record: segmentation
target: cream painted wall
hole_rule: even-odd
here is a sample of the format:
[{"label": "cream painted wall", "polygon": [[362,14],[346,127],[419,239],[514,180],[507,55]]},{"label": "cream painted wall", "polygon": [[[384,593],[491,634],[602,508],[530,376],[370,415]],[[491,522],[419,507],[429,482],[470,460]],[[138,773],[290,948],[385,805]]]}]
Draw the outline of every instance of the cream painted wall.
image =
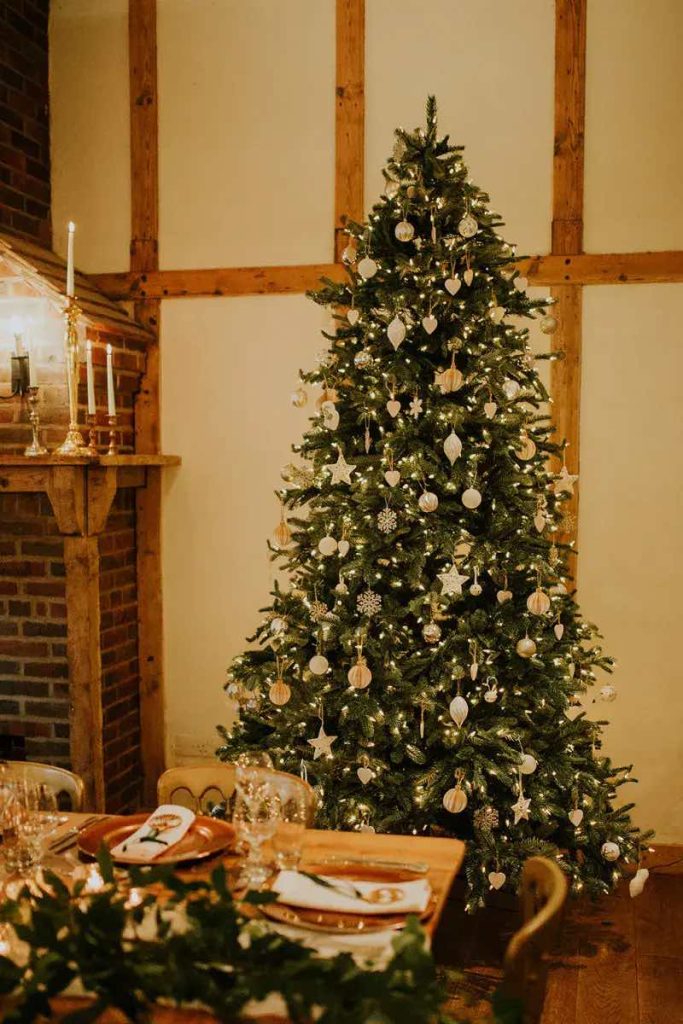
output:
[{"label": "cream painted wall", "polygon": [[[305,427],[306,414],[291,409],[288,397],[300,365],[309,365],[320,347],[321,311],[300,296],[165,301],[162,312],[164,449],[183,454],[184,465],[166,477],[164,583],[169,740],[186,752],[214,749],[214,725],[227,714],[222,689],[226,667],[253,628],[270,587],[265,542],[278,516],[273,494],[290,445]],[[328,260],[331,246],[334,76],[331,0],[192,0],[159,0],[162,261],[167,267]],[[636,761],[640,822],[657,826],[660,839],[683,841],[683,822],[671,796],[681,767],[676,732],[676,624],[682,608],[672,567],[683,543],[677,494],[681,440],[674,421],[680,372],[676,311],[683,312],[683,289],[672,286],[587,289],[582,436],[580,599],[606,634],[605,647],[619,658],[619,701],[599,708],[613,720],[607,745],[618,761]],[[375,197],[395,124],[420,122],[427,92],[438,93],[442,127],[465,145],[473,177],[488,189],[508,224],[504,234],[524,252],[544,251],[549,245],[552,143],[553,0],[424,0],[367,0],[367,201]],[[677,120],[667,98],[680,76],[677,50],[669,42],[682,9],[677,0],[654,0],[657,16],[643,21],[637,0],[589,0],[589,47],[586,235],[590,248],[680,247],[683,192],[667,154],[680,161]],[[79,222],[79,262],[93,271],[125,267],[129,226],[124,0],[53,0],[52,53],[55,224],[72,216]],[[642,86],[649,100],[641,108],[635,94]],[[648,482],[657,497],[643,499]]]},{"label": "cream painted wall", "polygon": [[683,63],[680,58],[683,41],[683,3],[678,0],[589,0],[587,24],[587,66],[585,218],[584,244],[587,251],[606,252],[683,249],[683,189],[680,184],[683,161],[683,134],[680,129],[683,88]]},{"label": "cream painted wall", "polygon": [[639,787],[624,787],[623,795],[637,798],[639,823],[656,828],[658,841],[683,841],[683,744],[681,740],[681,611],[680,583],[683,560],[683,423],[680,394],[683,366],[680,326],[683,315],[683,285],[601,287],[586,290],[583,361],[579,596],[587,617],[599,625],[604,635],[604,649],[619,660],[614,682],[620,692],[616,703],[593,708],[612,723],[606,748],[619,765],[634,762]]}]

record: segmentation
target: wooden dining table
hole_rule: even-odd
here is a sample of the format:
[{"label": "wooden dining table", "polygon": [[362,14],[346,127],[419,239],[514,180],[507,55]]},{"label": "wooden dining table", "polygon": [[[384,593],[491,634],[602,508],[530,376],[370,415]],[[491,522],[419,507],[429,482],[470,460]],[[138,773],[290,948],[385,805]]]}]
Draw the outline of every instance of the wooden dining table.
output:
[{"label": "wooden dining table", "polygon": [[[434,911],[423,926],[430,942],[438,925],[453,882],[461,867],[465,853],[465,844],[457,839],[449,838],[308,829],[305,834],[302,865],[320,863],[332,858],[374,862],[383,861],[417,864],[423,864],[426,868],[425,876],[430,883],[434,898]],[[152,1018],[156,1024],[206,1024],[214,1018],[202,1011],[159,1008]],[[83,1005],[83,1000],[63,997],[54,1002],[57,1018]],[[90,815],[71,814],[55,835],[55,839],[61,834],[81,825]],[[284,1017],[265,1013],[250,1019],[257,1020],[261,1024],[284,1024]],[[107,1011],[101,1018],[102,1024],[118,1024],[125,1019],[116,1011]],[[198,864],[193,870],[194,878],[207,876],[218,861],[214,860],[204,869]],[[234,862],[234,855],[228,855],[225,860]],[[302,929],[302,940],[307,934]],[[351,944],[355,936],[350,936]],[[308,935],[308,944],[312,944]]]}]

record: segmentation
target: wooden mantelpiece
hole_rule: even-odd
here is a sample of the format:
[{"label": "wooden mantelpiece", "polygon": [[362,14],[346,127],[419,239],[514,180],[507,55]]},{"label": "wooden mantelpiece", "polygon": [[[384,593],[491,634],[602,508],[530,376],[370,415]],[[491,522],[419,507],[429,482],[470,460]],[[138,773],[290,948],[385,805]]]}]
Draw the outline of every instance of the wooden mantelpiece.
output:
[{"label": "wooden mantelpiece", "polygon": [[[0,453],[0,493],[46,493],[64,544],[64,562],[66,579],[67,657],[69,669],[69,713],[71,764],[85,781],[87,809],[105,810],[102,680],[102,655],[100,641],[100,541],[117,491],[124,489],[136,490],[138,577],[144,579],[151,552],[158,553],[158,538],[148,536],[145,495],[159,493],[161,469],[181,464],[178,456],[130,454],[83,459],[31,458]],[[143,738],[142,751],[143,790],[146,798],[153,793],[159,773],[164,770],[164,697],[159,666],[146,664],[141,672],[140,711]],[[141,636],[162,628],[154,622],[156,605],[141,599],[138,604],[138,625]]]}]

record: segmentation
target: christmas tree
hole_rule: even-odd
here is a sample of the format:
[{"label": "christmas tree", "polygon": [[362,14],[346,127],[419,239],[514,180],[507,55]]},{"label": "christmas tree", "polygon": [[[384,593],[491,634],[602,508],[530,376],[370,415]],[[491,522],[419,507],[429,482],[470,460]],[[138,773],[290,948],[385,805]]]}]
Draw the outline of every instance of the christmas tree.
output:
[{"label": "christmas tree", "polygon": [[[289,576],[289,586],[276,585],[251,649],[233,660],[227,688],[241,709],[218,754],[232,760],[242,749],[265,748],[279,768],[307,776],[320,792],[320,827],[454,835],[468,840],[467,874],[471,907],[481,903],[488,889],[516,884],[523,859],[536,853],[557,857],[576,889],[597,893],[609,889],[624,862],[637,861],[644,837],[629,823],[629,807],[615,807],[616,790],[629,776],[600,753],[602,725],[584,714],[578,699],[612,663],[572,598],[567,546],[561,543],[564,504],[575,486],[548,420],[545,394],[520,318],[540,318],[540,330],[550,334],[557,325],[546,300],[531,299],[514,265],[514,249],[497,234],[502,222],[489,208],[489,197],[469,180],[460,147],[437,135],[435,100],[429,98],[426,130],[398,131],[394,152],[384,171],[385,190],[365,224],[347,223],[346,282],[327,281],[311,298],[332,310],[328,349],[291,398],[300,407],[308,401],[307,386],[320,388],[309,430],[283,473],[280,520],[270,546]],[[604,686],[601,697],[612,699],[614,687]]]}]

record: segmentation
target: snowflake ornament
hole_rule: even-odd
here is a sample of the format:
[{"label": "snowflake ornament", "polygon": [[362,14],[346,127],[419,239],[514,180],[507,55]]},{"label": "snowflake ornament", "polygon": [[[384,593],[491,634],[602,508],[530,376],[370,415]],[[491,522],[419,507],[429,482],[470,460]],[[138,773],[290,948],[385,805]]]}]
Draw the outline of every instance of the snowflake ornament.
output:
[{"label": "snowflake ornament", "polygon": [[499,826],[499,811],[492,807],[488,806],[479,809],[474,813],[473,820],[475,830],[479,831],[484,835],[488,835]]},{"label": "snowflake ornament", "polygon": [[416,395],[411,402],[409,406],[409,411],[415,420],[423,413],[423,400]]},{"label": "snowflake ornament", "polygon": [[389,508],[384,508],[377,516],[377,526],[381,533],[388,534],[394,531],[397,526],[397,515],[395,511]]},{"label": "snowflake ornament", "polygon": [[365,615],[369,617],[378,613],[382,606],[382,599],[380,595],[370,589],[366,590],[357,597],[357,609],[360,614]]}]

